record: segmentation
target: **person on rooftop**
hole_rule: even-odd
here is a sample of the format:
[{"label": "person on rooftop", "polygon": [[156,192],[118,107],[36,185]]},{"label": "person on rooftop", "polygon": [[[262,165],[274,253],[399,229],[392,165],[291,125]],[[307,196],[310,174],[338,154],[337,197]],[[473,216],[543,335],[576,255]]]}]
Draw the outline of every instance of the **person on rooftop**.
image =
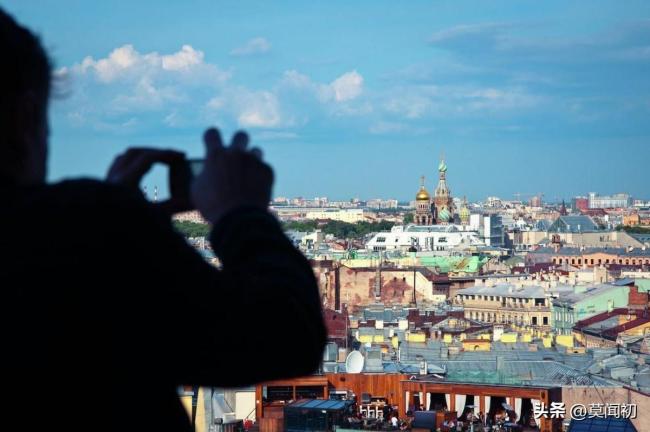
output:
[{"label": "person on rooftop", "polygon": [[[204,133],[206,152],[204,170],[189,187],[184,154],[169,150],[131,149],[115,159],[105,180],[80,179],[51,184],[46,183],[49,129],[47,115],[52,73],[51,62],[37,37],[0,8],[0,49],[5,59],[0,70],[0,154],[1,244],[4,258],[0,266],[3,357],[3,383],[10,392],[3,406],[2,431],[28,430],[43,426],[68,431],[192,431],[192,425],[177,395],[181,385],[231,387],[313,373],[320,362],[326,338],[316,281],[309,263],[292,245],[268,209],[274,173],[258,149],[249,149],[247,135],[240,131],[227,146],[215,128]],[[223,268],[210,265],[172,228],[171,213],[195,207],[212,226],[210,242]],[[172,199],[156,205],[147,201],[137,185],[155,162],[170,165]],[[285,357],[277,353],[280,345],[300,345]]]}]

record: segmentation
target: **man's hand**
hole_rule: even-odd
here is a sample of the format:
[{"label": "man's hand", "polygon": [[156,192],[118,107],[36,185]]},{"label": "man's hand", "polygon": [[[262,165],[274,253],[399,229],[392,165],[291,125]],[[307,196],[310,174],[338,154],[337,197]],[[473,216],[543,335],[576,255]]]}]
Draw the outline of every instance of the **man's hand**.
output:
[{"label": "man's hand", "polygon": [[154,164],[161,163],[169,166],[169,188],[171,198],[155,204],[161,209],[170,215],[179,212],[192,209],[189,194],[191,174],[183,152],[146,148],[131,148],[114,160],[107,175],[107,182],[135,188],[139,188],[141,180]]},{"label": "man's hand", "polygon": [[203,171],[195,180],[192,186],[192,201],[208,222],[216,224],[220,218],[230,211],[238,207],[256,207],[262,209],[267,209],[271,196],[271,190],[273,182],[273,172],[270,166],[262,162],[262,152],[256,148],[248,150],[248,135],[243,132],[239,132],[234,135],[230,146],[224,147],[219,131],[211,127],[205,132],[203,137],[206,148],[206,156]]}]

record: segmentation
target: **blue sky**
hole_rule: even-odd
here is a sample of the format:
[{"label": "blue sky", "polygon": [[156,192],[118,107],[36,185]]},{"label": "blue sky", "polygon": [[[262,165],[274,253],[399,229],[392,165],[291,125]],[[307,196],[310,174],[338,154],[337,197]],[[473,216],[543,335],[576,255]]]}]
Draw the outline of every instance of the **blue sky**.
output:
[{"label": "blue sky", "polygon": [[[201,154],[200,134],[207,125],[219,125],[227,134],[245,128],[276,169],[275,196],[390,197],[407,200],[417,191],[421,174],[427,175],[427,188],[435,187],[438,159],[443,152],[449,165],[448,179],[454,195],[480,201],[490,194],[512,199],[514,193],[544,193],[549,200],[596,191],[604,194],[625,191],[650,199],[650,1],[432,1],[284,2],[42,1],[9,0],[3,7],[41,35],[57,66],[57,98],[53,101],[50,176],[52,180],[81,175],[103,176],[114,154],[131,145],[178,148],[195,157]],[[147,181],[162,182],[159,176]]]}]

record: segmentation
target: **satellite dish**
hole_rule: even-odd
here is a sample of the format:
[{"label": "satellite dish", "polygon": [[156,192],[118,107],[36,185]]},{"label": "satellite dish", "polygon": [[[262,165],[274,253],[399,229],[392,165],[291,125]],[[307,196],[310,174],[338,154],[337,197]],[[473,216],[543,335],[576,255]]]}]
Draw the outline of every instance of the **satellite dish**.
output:
[{"label": "satellite dish", "polygon": [[346,364],[346,373],[359,373],[363,370],[364,362],[364,356],[360,352],[355,350],[355,351],[350,352],[346,359],[345,366]]}]

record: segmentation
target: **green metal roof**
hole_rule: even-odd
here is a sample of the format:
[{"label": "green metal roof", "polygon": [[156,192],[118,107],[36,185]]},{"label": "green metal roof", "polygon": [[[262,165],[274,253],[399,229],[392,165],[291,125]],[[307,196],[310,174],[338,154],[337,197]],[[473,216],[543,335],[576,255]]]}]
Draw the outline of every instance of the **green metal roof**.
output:
[{"label": "green metal roof", "polygon": [[419,258],[421,264],[426,267],[438,267],[442,273],[457,272],[476,273],[480,271],[481,267],[487,263],[488,259],[487,257],[478,256],[458,257],[432,256],[423,256]]}]

